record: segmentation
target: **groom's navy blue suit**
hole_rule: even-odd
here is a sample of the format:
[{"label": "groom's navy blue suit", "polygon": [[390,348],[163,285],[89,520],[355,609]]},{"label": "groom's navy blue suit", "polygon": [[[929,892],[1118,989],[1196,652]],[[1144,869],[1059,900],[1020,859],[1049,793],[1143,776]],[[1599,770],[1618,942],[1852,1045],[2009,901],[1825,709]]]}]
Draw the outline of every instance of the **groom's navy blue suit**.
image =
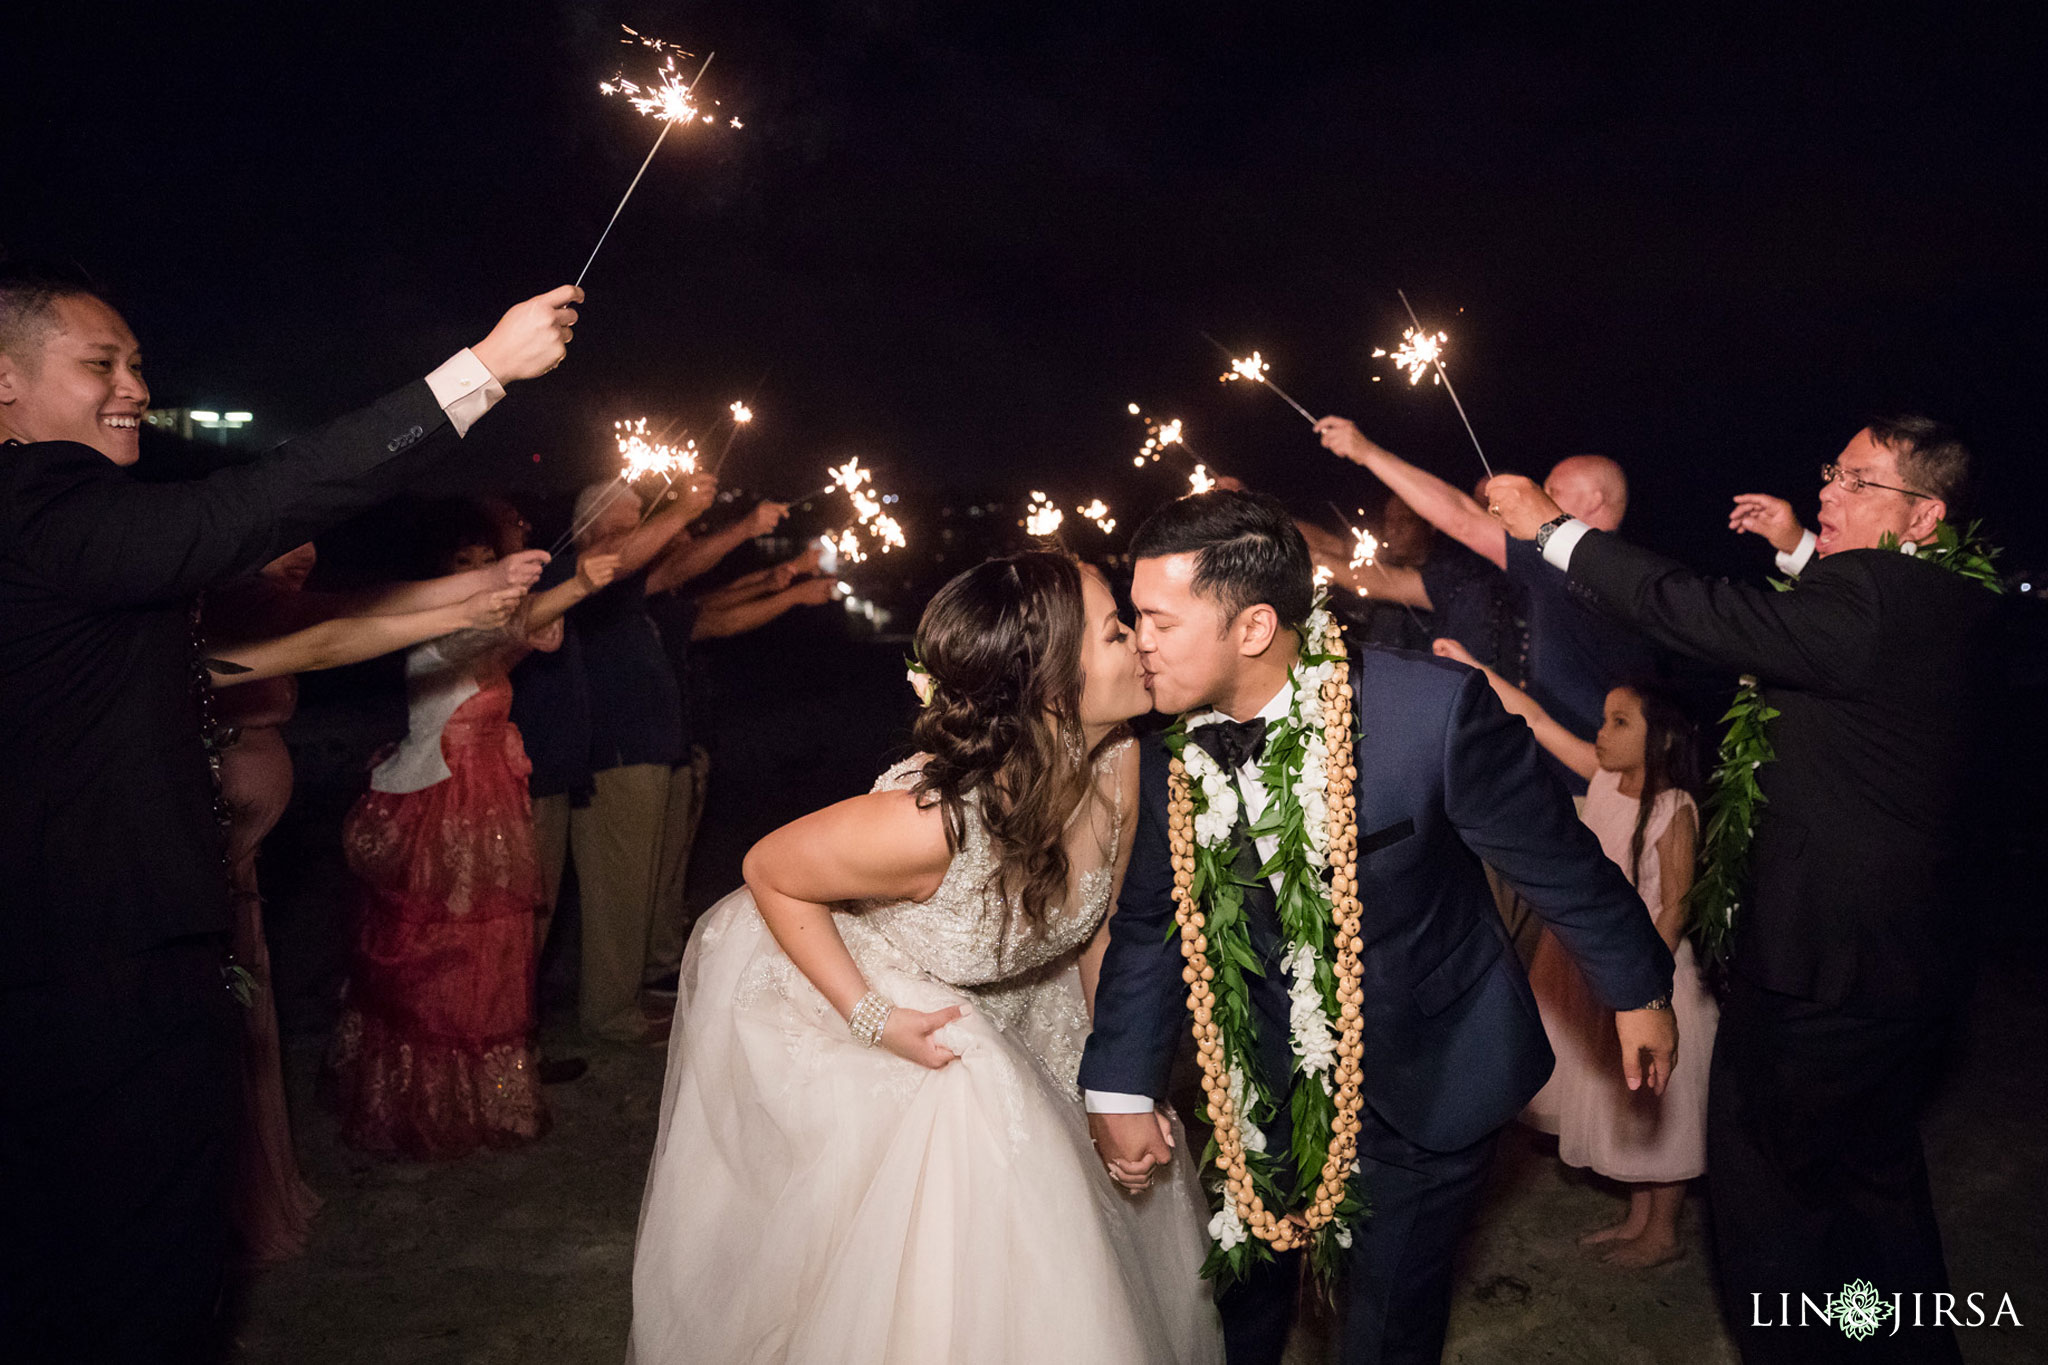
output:
[{"label": "groom's navy blue suit", "polygon": [[[1543,1084],[1554,1064],[1534,1000],[1489,891],[1481,860],[1502,872],[1543,915],[1603,1001],[1617,1010],[1639,1007],[1670,992],[1673,962],[1639,897],[1577,817],[1565,790],[1544,767],[1528,727],[1502,709],[1480,672],[1428,656],[1354,645],[1351,668],[1355,703],[1364,1026],[1363,1190],[1374,1212],[1357,1227],[1346,1268],[1344,1362],[1438,1361],[1448,1312],[1452,1254],[1476,1199],[1497,1134]],[[1080,1080],[1086,1090],[1164,1097],[1186,1010],[1180,946],[1172,928],[1166,752],[1155,738],[1142,751],[1140,824],[1111,932]],[[1293,1256],[1221,1296],[1232,1365],[1280,1359],[1299,1282]],[[1272,972],[1248,979],[1261,1032],[1263,1071],[1288,1067],[1286,981]],[[1277,939],[1271,897],[1247,895],[1254,942]],[[1269,1150],[1286,1151],[1283,1134],[1269,1129]]]}]

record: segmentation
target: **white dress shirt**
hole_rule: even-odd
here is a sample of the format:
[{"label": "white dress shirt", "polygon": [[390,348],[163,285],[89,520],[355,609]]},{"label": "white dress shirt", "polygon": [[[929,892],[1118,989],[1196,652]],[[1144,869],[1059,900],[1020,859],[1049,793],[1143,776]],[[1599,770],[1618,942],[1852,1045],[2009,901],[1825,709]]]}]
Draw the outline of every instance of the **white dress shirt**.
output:
[{"label": "white dress shirt", "polygon": [[[1253,757],[1232,774],[1240,795],[1243,818],[1248,826],[1257,822],[1267,806],[1270,796],[1261,779],[1260,758]],[[1154,1110],[1155,1098],[1139,1095],[1088,1090],[1084,1092],[1085,1109],[1091,1113],[1145,1113]],[[1290,673],[1289,679],[1254,717],[1265,720],[1270,729],[1286,718],[1294,702],[1296,686]],[[1270,834],[1255,839],[1254,848],[1263,863],[1272,860],[1278,846],[1278,835]],[[1207,709],[1189,718],[1187,727],[1191,731],[1205,724],[1233,719],[1220,710]],[[1280,890],[1281,876],[1277,872],[1269,878],[1277,897]]]},{"label": "white dress shirt", "polygon": [[[1542,552],[1543,558],[1561,571],[1568,571],[1572,551],[1591,527],[1575,518],[1560,525],[1551,535]],[[1790,577],[1798,577],[1812,560],[1817,544],[1817,537],[1812,530],[1802,530],[1801,540],[1791,552],[1778,552],[1775,557],[1778,570]]]},{"label": "white dress shirt", "polygon": [[506,391],[503,385],[469,348],[464,348],[425,377],[425,381],[460,439],[492,407],[505,397]]}]

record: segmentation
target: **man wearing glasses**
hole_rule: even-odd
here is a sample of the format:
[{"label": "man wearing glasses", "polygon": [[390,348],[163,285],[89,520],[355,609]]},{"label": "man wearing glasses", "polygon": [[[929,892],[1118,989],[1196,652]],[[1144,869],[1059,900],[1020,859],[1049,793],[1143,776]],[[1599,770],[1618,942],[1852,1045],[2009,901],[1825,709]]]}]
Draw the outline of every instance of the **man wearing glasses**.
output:
[{"label": "man wearing glasses", "polygon": [[1488,484],[1488,500],[1512,537],[1537,542],[1546,558],[1659,643],[1760,681],[1777,758],[1756,773],[1764,799],[1748,861],[1749,894],[1735,911],[1731,985],[1712,1059],[1707,1146],[1716,1252],[1728,1316],[1746,1361],[1814,1361],[1881,1344],[1912,1360],[1959,1360],[1947,1327],[1904,1324],[1881,1342],[1857,1343],[1829,1325],[1778,1327],[1780,1295],[1824,1297],[1861,1278],[1886,1298],[1949,1288],[1917,1127],[1969,969],[1965,841],[1979,705],[1974,666],[1997,599],[1978,584],[1913,556],[1949,514],[1968,473],[1969,454],[1945,426],[1905,416],[1866,426],[1823,471],[1818,533],[1802,532],[1786,503],[1756,494],[1738,498],[1730,525],[1767,537],[1800,583],[1790,592],[1716,582],[1566,516],[1529,480],[1504,476]]}]

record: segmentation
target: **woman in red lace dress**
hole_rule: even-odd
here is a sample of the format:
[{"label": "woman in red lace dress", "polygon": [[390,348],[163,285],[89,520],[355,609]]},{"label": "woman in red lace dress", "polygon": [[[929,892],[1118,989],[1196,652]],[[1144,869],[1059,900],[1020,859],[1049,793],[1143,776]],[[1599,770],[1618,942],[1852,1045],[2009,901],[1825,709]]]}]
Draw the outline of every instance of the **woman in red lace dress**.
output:
[{"label": "woman in red lace dress", "polygon": [[[328,1069],[347,1142],[362,1149],[425,1159],[457,1157],[482,1146],[509,1146],[535,1139],[549,1126],[537,1076],[531,985],[534,915],[540,896],[526,778],[530,766],[510,714],[509,668],[527,649],[556,647],[562,613],[610,580],[616,556],[586,556],[573,579],[530,600],[530,606],[501,631],[463,631],[427,642],[407,654],[409,733],[374,769],[370,789],[349,813],[343,833],[348,862],[363,886],[364,912]],[[482,521],[449,558],[451,571],[477,567],[494,559],[491,528]]]}]

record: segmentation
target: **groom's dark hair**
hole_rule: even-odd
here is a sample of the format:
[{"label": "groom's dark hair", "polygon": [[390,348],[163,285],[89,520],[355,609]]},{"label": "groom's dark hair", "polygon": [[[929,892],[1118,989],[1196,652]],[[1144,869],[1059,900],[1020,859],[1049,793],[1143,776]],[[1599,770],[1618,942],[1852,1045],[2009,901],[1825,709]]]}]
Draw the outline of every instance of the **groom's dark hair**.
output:
[{"label": "groom's dark hair", "polygon": [[1196,555],[1192,591],[1220,603],[1228,622],[1260,602],[1271,606],[1285,626],[1298,629],[1308,616],[1313,600],[1313,566],[1306,542],[1281,502],[1259,493],[1219,490],[1182,497],[1157,511],[1138,528],[1129,550],[1134,560],[1190,553]]}]

